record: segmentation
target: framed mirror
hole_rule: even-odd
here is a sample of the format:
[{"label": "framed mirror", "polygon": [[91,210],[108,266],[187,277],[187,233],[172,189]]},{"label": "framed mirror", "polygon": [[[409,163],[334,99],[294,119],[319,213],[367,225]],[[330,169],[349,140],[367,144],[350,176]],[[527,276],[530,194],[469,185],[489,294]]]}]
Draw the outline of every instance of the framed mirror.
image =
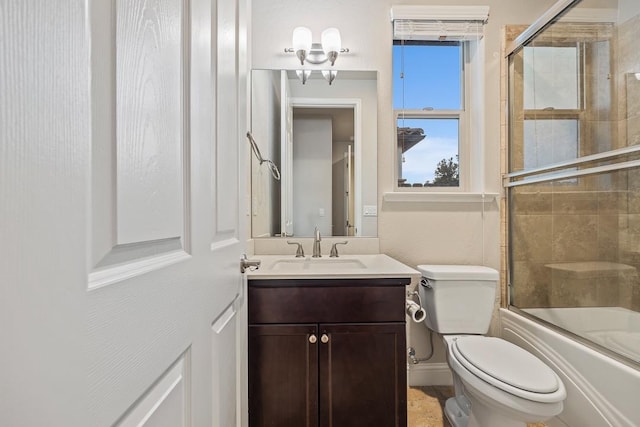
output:
[{"label": "framed mirror", "polygon": [[280,171],[280,180],[276,178],[266,163],[260,163],[253,155],[251,170],[251,217],[252,237],[311,237],[317,227],[323,236],[376,237],[377,230],[377,71],[340,71],[330,85],[318,71],[307,76],[303,85],[295,70],[252,70],[251,132],[263,157],[273,161]]}]

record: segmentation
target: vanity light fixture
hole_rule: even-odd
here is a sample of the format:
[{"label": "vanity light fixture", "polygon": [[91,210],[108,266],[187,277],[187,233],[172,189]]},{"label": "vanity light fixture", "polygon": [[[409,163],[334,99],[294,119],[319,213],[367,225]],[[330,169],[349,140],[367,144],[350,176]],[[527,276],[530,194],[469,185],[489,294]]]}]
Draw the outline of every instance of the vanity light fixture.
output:
[{"label": "vanity light fixture", "polygon": [[[339,54],[349,52],[349,48],[343,48],[341,44],[341,38],[339,30],[334,27],[328,28],[323,31],[321,37],[321,43],[313,43],[311,30],[306,27],[297,27],[293,30],[292,41],[293,47],[284,49],[285,53],[295,53],[302,67],[306,64],[319,65],[328,62],[333,66]],[[312,69],[297,69],[296,75],[304,85],[311,75]],[[326,70],[319,70],[327,82],[331,85],[337,76],[337,70]]]},{"label": "vanity light fixture", "polygon": [[339,30],[334,27],[328,28],[323,31],[321,37],[321,43],[313,43],[311,29],[304,27],[297,27],[293,30],[292,41],[292,47],[283,49],[287,53],[295,53],[302,66],[305,62],[316,65],[326,63],[328,60],[333,67],[339,54],[349,52],[349,49],[341,47],[341,38]]}]

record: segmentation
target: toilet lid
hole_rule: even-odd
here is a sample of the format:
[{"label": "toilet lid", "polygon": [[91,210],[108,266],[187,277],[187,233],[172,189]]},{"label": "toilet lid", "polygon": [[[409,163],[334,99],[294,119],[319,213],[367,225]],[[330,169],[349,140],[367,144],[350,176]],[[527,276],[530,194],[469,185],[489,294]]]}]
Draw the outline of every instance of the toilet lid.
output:
[{"label": "toilet lid", "polygon": [[514,344],[499,338],[480,336],[463,336],[456,339],[454,345],[458,351],[456,357],[459,362],[479,377],[493,385],[510,393],[510,387],[505,388],[503,384],[532,393],[552,393],[557,391],[560,386],[557,375],[546,365],[532,354]]}]

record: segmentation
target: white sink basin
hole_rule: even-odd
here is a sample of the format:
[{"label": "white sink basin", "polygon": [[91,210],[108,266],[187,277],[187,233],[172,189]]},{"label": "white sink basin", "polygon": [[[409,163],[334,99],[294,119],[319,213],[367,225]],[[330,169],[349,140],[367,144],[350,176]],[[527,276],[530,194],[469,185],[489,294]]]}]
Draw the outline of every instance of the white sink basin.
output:
[{"label": "white sink basin", "polygon": [[270,266],[272,270],[281,271],[329,271],[359,269],[363,269],[367,268],[363,262],[357,259],[323,258],[296,258],[294,259],[282,259],[276,261]]}]

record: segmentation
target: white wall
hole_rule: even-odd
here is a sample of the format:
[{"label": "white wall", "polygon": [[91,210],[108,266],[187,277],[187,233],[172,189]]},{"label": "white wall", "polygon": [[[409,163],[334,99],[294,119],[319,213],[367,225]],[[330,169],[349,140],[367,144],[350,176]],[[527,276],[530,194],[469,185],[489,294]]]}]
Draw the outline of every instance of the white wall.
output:
[{"label": "white wall", "polygon": [[619,24],[627,20],[640,14],[640,1],[636,0],[618,0],[619,20]]},{"label": "white wall", "polygon": [[[469,264],[480,263],[496,268],[500,268],[500,217],[497,204],[488,205],[483,213],[479,204],[443,203],[382,204],[382,195],[394,189],[394,138],[395,126],[392,114],[392,57],[392,30],[389,14],[392,4],[443,4],[451,2],[440,0],[352,0],[348,2],[337,0],[314,1],[310,0],[253,0],[252,33],[252,67],[257,68],[291,68],[296,64],[292,55],[283,53],[283,49],[291,44],[291,32],[295,26],[304,25],[311,29],[317,42],[322,30],[333,25],[340,29],[344,47],[350,48],[351,52],[338,58],[336,65],[339,69],[378,70],[378,233],[381,251],[411,266],[427,263]],[[485,173],[480,186],[487,192],[501,192],[500,165],[500,74],[502,27],[507,24],[530,24],[556,1],[552,0],[455,0],[458,5],[490,5],[490,16],[485,33],[485,55],[484,78],[485,92],[484,157],[482,161]],[[426,352],[426,331],[421,325],[411,330],[409,341],[415,344],[419,357]],[[440,348],[433,359],[437,362],[445,361]]]},{"label": "white wall", "polygon": [[[252,116],[258,116],[264,119],[252,121],[251,130],[263,158],[271,160],[280,165],[280,91],[280,73],[252,73],[252,101],[251,106]],[[273,236],[276,232],[280,233],[280,195],[279,182],[274,179],[267,163],[260,165],[255,155],[251,152],[251,183],[252,187],[251,200],[251,232],[253,236]]]}]

